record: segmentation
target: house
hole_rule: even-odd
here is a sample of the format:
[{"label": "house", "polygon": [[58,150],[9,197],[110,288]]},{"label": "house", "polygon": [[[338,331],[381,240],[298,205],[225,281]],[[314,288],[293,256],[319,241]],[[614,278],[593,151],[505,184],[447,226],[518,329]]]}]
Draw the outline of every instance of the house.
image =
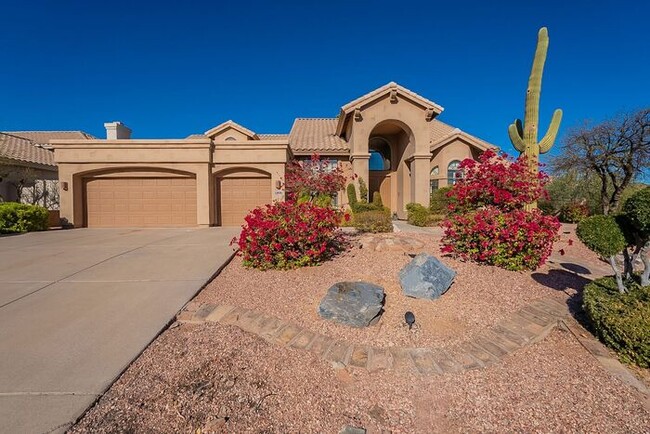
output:
[{"label": "house", "polygon": [[58,192],[58,175],[53,150],[49,142],[53,139],[90,139],[95,137],[80,131],[5,131],[0,133],[0,201],[15,201],[32,204],[39,204],[51,210],[57,210],[59,205]]},{"label": "house", "polygon": [[[405,205],[412,202],[428,205],[431,189],[445,186],[452,182],[460,160],[474,158],[493,145],[438,120],[437,116],[444,110],[441,106],[395,83],[391,82],[344,105],[336,118],[297,118],[288,134],[259,134],[232,121],[225,122],[200,134],[195,134],[183,139],[155,140],[131,139],[131,130],[119,122],[106,123],[107,138],[103,140],[53,140],[61,190],[61,217],[76,227],[239,225],[248,211],[256,206],[284,198],[283,181],[286,162],[292,158],[307,158],[315,152],[335,162],[349,175],[355,174],[366,181],[370,192],[379,191],[385,205],[401,218],[405,217]],[[339,194],[339,205],[346,205],[345,194]]]}]

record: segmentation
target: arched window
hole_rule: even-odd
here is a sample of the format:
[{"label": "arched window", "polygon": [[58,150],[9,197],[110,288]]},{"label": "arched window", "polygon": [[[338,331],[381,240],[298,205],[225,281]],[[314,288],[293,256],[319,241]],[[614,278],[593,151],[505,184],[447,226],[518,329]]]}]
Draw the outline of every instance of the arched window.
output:
[{"label": "arched window", "polygon": [[449,163],[447,171],[447,181],[449,186],[453,185],[456,183],[457,177],[459,173],[459,169],[460,161],[458,160],[454,160]]},{"label": "arched window", "polygon": [[234,141],[238,140],[236,138],[232,136],[228,136],[225,140],[226,141]]},{"label": "arched window", "polygon": [[382,138],[377,137],[370,139],[369,150],[370,155],[369,166],[369,171],[383,171],[391,169],[391,152],[390,145]]},{"label": "arched window", "polygon": [[435,167],[431,169],[430,176],[430,193],[439,188],[439,178],[438,180],[439,174],[439,166],[435,166]]}]

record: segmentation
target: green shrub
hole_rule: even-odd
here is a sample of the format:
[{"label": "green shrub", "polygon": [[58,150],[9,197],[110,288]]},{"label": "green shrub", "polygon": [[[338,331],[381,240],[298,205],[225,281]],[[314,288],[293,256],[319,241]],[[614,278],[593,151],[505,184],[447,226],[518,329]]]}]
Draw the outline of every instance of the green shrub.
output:
[{"label": "green shrub", "polygon": [[354,225],[358,231],[363,232],[379,233],[384,232],[393,232],[393,225],[391,220],[390,213],[385,211],[373,210],[374,211],[369,211],[358,213],[354,215]]},{"label": "green shrub", "polygon": [[17,233],[47,230],[48,226],[49,211],[45,208],[40,206],[23,204],[12,202],[0,203],[0,233]]},{"label": "green shrub", "polygon": [[636,363],[639,367],[650,368],[650,287],[642,287],[635,284],[629,285],[628,292],[624,294],[619,294],[614,278],[606,277],[597,280],[585,286],[583,297],[583,306],[591,323],[599,337],[606,345],[615,350],[623,361]]},{"label": "green shrub", "polygon": [[563,223],[577,223],[589,216],[589,210],[588,206],[583,204],[572,203],[562,206],[559,213],[559,220]]},{"label": "green shrub", "polygon": [[650,232],[650,187],[647,187],[642,190],[640,190],[630,196],[623,205],[623,212],[628,218],[631,225],[645,238]]},{"label": "green shrub", "polygon": [[358,202],[355,185],[352,183],[347,186],[347,190],[348,202],[351,209],[354,209],[354,207]]},{"label": "green shrub", "polygon": [[587,218],[581,221],[577,226],[576,235],[589,249],[606,258],[616,255],[621,252],[626,246],[626,237],[613,216],[596,215]]},{"label": "green shrub", "polygon": [[450,187],[444,187],[439,189],[433,190],[430,196],[430,203],[429,210],[434,214],[439,214],[446,215],[448,210],[448,206],[451,202],[451,198],[447,197],[447,193],[453,188],[449,186]]},{"label": "green shrub", "polygon": [[372,198],[372,202],[377,208],[378,209],[382,209],[383,207],[383,202],[380,194],[379,191],[375,191],[373,194]]},{"label": "green shrub", "polygon": [[368,202],[368,189],[366,184],[363,178],[359,178],[359,186],[360,202]]},{"label": "green shrub", "polygon": [[407,220],[409,224],[416,226],[423,227],[429,225],[430,210],[420,204],[416,203],[410,203],[406,205],[407,211]]}]

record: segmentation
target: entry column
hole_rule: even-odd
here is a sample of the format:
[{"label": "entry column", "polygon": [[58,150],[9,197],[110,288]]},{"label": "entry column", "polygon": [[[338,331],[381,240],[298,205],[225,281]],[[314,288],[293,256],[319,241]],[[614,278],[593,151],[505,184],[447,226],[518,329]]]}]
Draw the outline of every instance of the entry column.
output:
[{"label": "entry column", "polygon": [[429,194],[429,177],[430,155],[428,154],[412,155],[411,172],[411,202],[418,203],[428,208],[430,199]]}]

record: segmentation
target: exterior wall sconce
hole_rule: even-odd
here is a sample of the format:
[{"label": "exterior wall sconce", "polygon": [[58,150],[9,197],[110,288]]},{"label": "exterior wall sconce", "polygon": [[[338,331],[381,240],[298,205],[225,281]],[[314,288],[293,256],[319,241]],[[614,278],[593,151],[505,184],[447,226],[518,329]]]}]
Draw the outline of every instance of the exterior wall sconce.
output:
[{"label": "exterior wall sconce", "polygon": [[61,183],[61,187],[63,191],[68,191],[68,182],[64,181]]},{"label": "exterior wall sconce", "polygon": [[276,180],[275,185],[276,190],[280,190],[282,186],[282,184],[280,180]]}]

